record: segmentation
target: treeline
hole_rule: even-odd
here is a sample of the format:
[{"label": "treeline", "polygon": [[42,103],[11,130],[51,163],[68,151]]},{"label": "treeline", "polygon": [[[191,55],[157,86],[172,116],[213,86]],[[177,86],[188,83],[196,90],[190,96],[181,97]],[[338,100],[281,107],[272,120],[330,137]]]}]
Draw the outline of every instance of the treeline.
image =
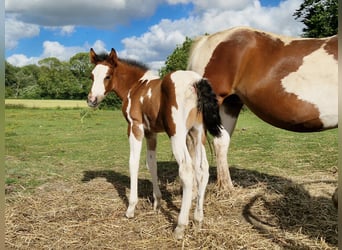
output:
[{"label": "treeline", "polygon": [[[54,99],[77,100],[85,100],[89,92],[92,82],[90,76],[94,66],[89,62],[89,53],[78,53],[65,62],[53,57],[43,59],[39,61],[37,65],[35,64],[18,67],[12,65],[6,61],[5,64],[5,98],[36,99]],[[178,45],[171,55],[167,57],[165,66],[160,69],[159,73],[162,77],[169,72],[179,69],[186,69],[188,54],[192,42],[191,38],[187,38],[182,45]],[[110,93],[101,104],[100,108],[121,108],[121,101],[114,93]]]},{"label": "treeline", "polygon": [[[6,61],[5,64],[5,98],[39,99],[56,99],[79,100],[86,99],[92,84],[90,77],[93,66],[90,62],[88,53],[78,53],[67,61],[61,61],[53,57],[43,59],[39,61],[37,65],[35,64],[18,67],[12,65]],[[110,106],[118,107],[121,105],[121,101],[114,94],[107,97],[103,107]]]}]

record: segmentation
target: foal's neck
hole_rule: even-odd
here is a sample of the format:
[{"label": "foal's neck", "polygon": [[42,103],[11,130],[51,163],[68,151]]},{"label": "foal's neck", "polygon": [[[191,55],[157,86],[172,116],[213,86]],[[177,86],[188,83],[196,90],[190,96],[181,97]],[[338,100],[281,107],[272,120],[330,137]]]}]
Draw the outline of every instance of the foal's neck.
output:
[{"label": "foal's neck", "polygon": [[140,84],[140,81],[139,81],[148,70],[137,68],[139,67],[131,66],[126,66],[119,72],[117,72],[118,76],[117,77],[117,83],[115,87],[114,86],[114,90],[121,100],[123,100],[127,98],[129,91],[139,84]]}]

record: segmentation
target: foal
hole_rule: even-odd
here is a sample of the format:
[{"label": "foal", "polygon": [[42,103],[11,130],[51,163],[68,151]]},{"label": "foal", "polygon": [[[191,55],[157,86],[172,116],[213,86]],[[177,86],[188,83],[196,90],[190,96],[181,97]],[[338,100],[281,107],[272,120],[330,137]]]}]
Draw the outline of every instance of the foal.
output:
[{"label": "foal", "polygon": [[[203,219],[203,202],[209,175],[208,171],[209,167],[202,139],[204,138],[204,129],[208,130],[214,136],[220,136],[221,123],[216,96],[213,92],[209,83],[198,74],[191,71],[177,71],[170,74],[161,79],[153,74],[144,66],[136,62],[118,58],[114,49],[108,54],[97,55],[92,48],[90,54],[90,60],[95,66],[92,72],[93,85],[88,96],[88,105],[95,108],[104,98],[108,92],[113,91],[122,99],[122,112],[128,123],[128,133],[130,148],[129,166],[130,172],[130,190],[129,205],[125,215],[129,218],[134,217],[134,211],[138,200],[137,191],[137,185],[139,162],[143,138],[146,137],[147,149],[147,165],[152,176],[154,203],[155,211],[160,205],[161,193],[158,186],[156,152],[156,133],[165,131],[171,139],[172,150],[179,167],[179,174],[183,189],[181,208],[175,233],[175,237],[179,239],[183,237],[184,229],[188,223],[192,197],[193,178],[195,178],[198,190],[196,207],[193,218],[200,223]],[[194,158],[192,160],[185,141],[188,134],[192,137],[195,150]]]}]

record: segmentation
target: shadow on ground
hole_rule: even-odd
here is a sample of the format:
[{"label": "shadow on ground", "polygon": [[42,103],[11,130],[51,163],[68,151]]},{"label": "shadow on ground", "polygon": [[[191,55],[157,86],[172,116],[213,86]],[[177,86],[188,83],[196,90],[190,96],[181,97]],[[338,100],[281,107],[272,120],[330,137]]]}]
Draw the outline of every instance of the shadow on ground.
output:
[{"label": "shadow on ground", "polygon": [[[298,243],[298,239],[291,239],[287,234],[288,231],[292,234],[302,234],[311,239],[318,239],[322,238],[328,245],[337,246],[337,212],[332,203],[329,195],[312,196],[304,186],[319,183],[323,185],[331,185],[336,183],[336,181],[313,181],[300,184],[296,183],[291,180],[284,177],[266,174],[251,170],[244,169],[239,167],[231,167],[230,170],[234,185],[251,191],[259,185],[263,185],[264,189],[256,195],[243,202],[241,213],[245,220],[249,223],[265,237],[270,238],[275,242],[281,246],[288,249],[307,249]],[[181,194],[181,188],[175,188],[171,191],[167,187],[173,184],[178,176],[178,165],[174,162],[158,162],[158,173],[163,200],[166,202],[168,211],[161,211],[170,221],[175,222],[171,212],[179,212],[179,208],[173,203],[173,197]],[[85,171],[82,181],[87,182],[99,177],[105,178],[117,191],[123,202],[128,206],[128,199],[126,193],[129,188],[129,176],[110,170],[105,170],[101,171]],[[138,194],[139,198],[146,198],[152,202],[152,184],[149,180],[143,179],[138,179]],[[216,167],[210,167],[210,183],[216,183]]]}]

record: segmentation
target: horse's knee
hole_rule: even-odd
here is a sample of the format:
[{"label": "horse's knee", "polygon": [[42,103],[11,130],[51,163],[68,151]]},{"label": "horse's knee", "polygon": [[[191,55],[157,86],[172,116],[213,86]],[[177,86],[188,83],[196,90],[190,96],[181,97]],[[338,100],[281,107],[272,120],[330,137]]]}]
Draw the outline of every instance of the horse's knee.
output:
[{"label": "horse's knee", "polygon": [[184,163],[179,165],[179,176],[181,180],[183,185],[187,186],[191,185],[192,187],[193,180],[194,174],[193,176],[193,171],[191,163]]}]

